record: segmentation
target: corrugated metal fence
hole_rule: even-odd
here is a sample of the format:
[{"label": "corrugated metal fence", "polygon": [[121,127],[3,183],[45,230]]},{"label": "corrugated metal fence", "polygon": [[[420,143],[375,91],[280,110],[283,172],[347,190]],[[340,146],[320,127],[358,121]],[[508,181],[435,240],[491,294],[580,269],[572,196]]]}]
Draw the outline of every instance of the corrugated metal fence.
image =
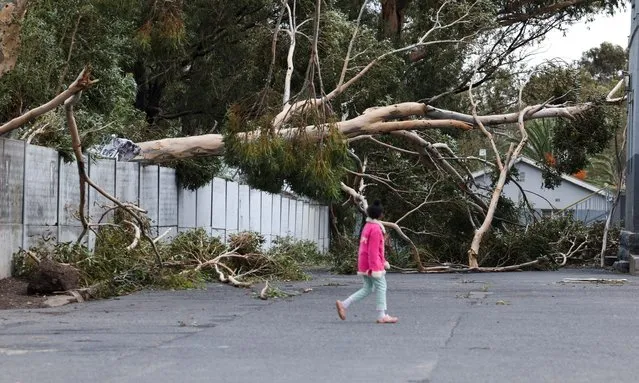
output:
[{"label": "corrugated metal fence", "polygon": [[[102,187],[123,201],[137,203],[148,212],[155,233],[162,233],[169,228],[173,229],[166,239],[179,232],[198,227],[224,239],[230,234],[248,230],[258,232],[265,236],[267,248],[277,236],[290,236],[315,242],[322,251],[327,250],[329,242],[328,208],[308,200],[262,192],[238,183],[217,178],[207,185],[193,192],[178,187],[174,170],[153,165],[145,166],[138,163],[88,159],[89,176]],[[32,246],[42,237],[55,237],[61,242],[76,240],[82,229],[77,217],[79,197],[79,180],[75,163],[64,163],[56,151],[49,148],[27,145],[21,141],[0,139],[0,279],[10,275],[12,254],[21,248]],[[88,191],[87,213],[94,221],[99,219],[108,201],[92,189]],[[92,244],[93,238],[89,235],[88,241]]]}]

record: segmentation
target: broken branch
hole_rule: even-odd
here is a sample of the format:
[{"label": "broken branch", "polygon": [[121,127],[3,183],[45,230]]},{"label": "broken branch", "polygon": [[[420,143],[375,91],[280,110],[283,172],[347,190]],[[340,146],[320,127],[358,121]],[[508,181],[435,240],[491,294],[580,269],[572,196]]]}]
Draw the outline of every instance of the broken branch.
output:
[{"label": "broken branch", "polygon": [[72,97],[96,83],[98,80],[90,80],[90,72],[88,68],[84,68],[76,79],[69,87],[69,88],[61,93],[45,104],[37,107],[20,116],[15,118],[8,122],[0,126],[0,136],[22,126],[31,120],[63,104]]}]

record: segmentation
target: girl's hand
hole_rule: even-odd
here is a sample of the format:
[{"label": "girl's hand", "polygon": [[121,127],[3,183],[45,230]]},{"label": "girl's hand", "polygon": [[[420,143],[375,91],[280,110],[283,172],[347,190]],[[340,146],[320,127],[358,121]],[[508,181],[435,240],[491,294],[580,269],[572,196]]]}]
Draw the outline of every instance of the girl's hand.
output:
[{"label": "girl's hand", "polygon": [[390,265],[388,261],[385,261],[384,263],[384,267],[386,270],[390,269]]}]

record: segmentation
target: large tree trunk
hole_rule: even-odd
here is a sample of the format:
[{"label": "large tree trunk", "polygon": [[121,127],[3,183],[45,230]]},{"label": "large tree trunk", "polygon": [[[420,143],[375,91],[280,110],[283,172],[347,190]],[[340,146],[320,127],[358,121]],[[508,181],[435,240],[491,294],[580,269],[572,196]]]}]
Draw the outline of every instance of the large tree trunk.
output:
[{"label": "large tree trunk", "polygon": [[[424,116],[427,112],[427,106],[422,103],[408,102],[368,110],[358,117],[334,124],[337,128],[346,138],[350,138],[362,135],[381,134],[402,130],[411,130],[435,128],[453,128],[465,130],[469,130],[473,127],[468,123],[451,119],[432,120],[424,119],[396,120],[417,116]],[[142,161],[149,162],[159,162],[199,156],[218,156],[224,154],[224,145],[223,136],[219,134],[210,134],[206,135],[164,139],[144,142],[136,144],[141,148]],[[329,124],[317,126],[313,125],[299,128],[282,129],[277,132],[280,136],[293,139],[302,130],[306,131],[307,136],[318,140],[328,134]],[[245,138],[250,140],[258,137],[259,133],[253,132],[249,133],[240,133]]]},{"label": "large tree trunk", "polygon": [[[468,254],[468,258],[469,268],[476,269],[479,267],[478,262],[479,249],[484,235],[487,233],[491,226],[501,194],[510,170],[514,165],[528,141],[528,135],[525,128],[524,121],[528,112],[532,115],[538,112],[542,111],[543,106],[530,106],[519,112],[518,117],[518,125],[521,136],[520,142],[516,147],[512,143],[507,153],[505,160],[502,165],[501,160],[497,160],[500,173],[498,180],[492,193],[490,204],[483,223],[475,232]],[[491,142],[497,156],[499,157],[492,135],[488,133],[483,125],[483,121],[477,116],[475,110],[477,104],[474,104],[473,114],[477,124]]]},{"label": "large tree trunk", "polygon": [[477,229],[473,238],[470,249],[468,251],[468,265],[471,269],[479,267],[478,260],[479,249],[484,235],[487,233],[492,223],[493,218],[507,177],[509,169],[505,168],[502,169],[498,180],[492,195],[488,210],[484,221],[480,228]]},{"label": "large tree trunk", "polygon": [[404,19],[404,11],[410,1],[408,0],[382,0],[382,25],[384,37],[389,38],[398,38],[400,37]]},{"label": "large tree trunk", "polygon": [[[334,124],[346,138],[356,137],[361,135],[382,134],[405,130],[421,130],[433,128],[453,128],[467,130],[471,129],[474,122],[473,116],[456,112],[434,108],[422,103],[409,102],[382,107],[369,109],[359,116],[350,120]],[[217,134],[172,138],[137,143],[141,151],[141,157],[135,158],[144,162],[160,162],[202,156],[219,156],[224,154],[224,144],[223,135]],[[578,114],[591,108],[592,104],[583,104],[570,107],[562,107],[544,108],[524,116],[524,120],[533,119],[555,117],[571,118]],[[284,129],[279,131],[280,136],[293,138],[298,130],[305,130],[309,136],[319,139],[327,133],[326,125]],[[496,125],[514,123],[518,122],[519,112],[501,115],[481,116],[477,117],[486,125]],[[249,139],[256,138],[258,133],[243,133]],[[421,117],[427,119],[409,119],[407,118]]]},{"label": "large tree trunk", "polygon": [[13,69],[16,63],[20,46],[20,39],[21,27],[27,10],[28,0],[17,0],[8,2],[0,2],[1,7],[0,12],[0,39],[1,43],[0,58],[0,77],[9,71]]}]

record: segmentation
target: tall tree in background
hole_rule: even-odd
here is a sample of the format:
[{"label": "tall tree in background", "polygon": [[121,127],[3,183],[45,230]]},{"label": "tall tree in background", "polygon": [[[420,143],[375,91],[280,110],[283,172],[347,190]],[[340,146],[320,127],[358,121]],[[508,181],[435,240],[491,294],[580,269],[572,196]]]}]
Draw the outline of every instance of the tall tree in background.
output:
[{"label": "tall tree in background", "polygon": [[21,30],[20,26],[25,16],[28,4],[28,0],[17,0],[4,3],[0,3],[2,7],[0,10],[0,33],[1,39],[0,62],[0,76],[14,68],[21,44],[20,34]]}]

